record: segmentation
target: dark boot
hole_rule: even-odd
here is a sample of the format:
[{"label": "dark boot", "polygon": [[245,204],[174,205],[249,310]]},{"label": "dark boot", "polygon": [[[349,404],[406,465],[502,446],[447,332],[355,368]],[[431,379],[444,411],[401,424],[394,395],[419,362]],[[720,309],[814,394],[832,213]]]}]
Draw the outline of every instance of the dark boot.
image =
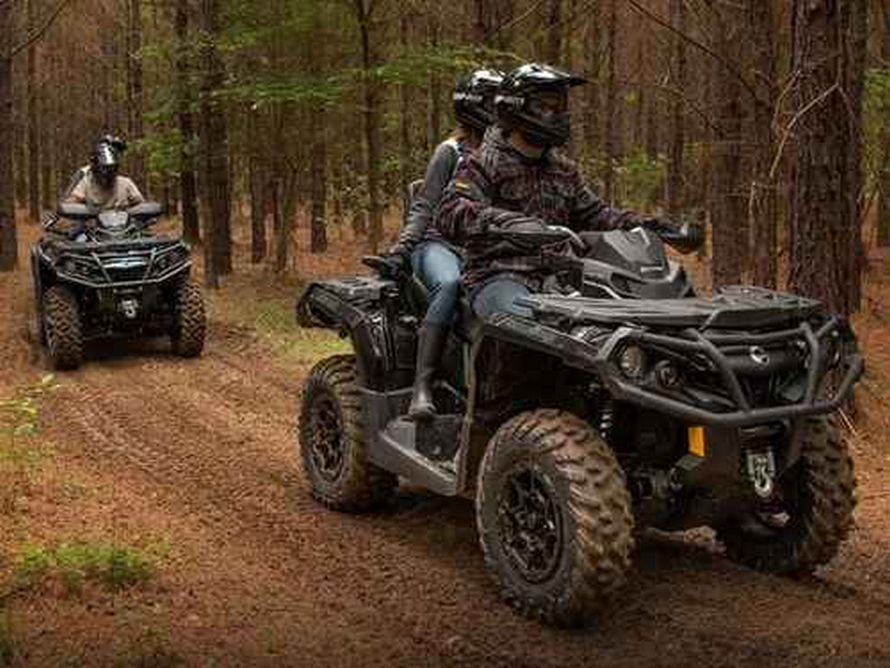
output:
[{"label": "dark boot", "polygon": [[417,351],[416,374],[412,398],[408,414],[409,418],[416,420],[428,420],[433,418],[436,412],[433,394],[433,379],[439,365],[447,339],[448,328],[443,326],[424,323],[419,330]]}]

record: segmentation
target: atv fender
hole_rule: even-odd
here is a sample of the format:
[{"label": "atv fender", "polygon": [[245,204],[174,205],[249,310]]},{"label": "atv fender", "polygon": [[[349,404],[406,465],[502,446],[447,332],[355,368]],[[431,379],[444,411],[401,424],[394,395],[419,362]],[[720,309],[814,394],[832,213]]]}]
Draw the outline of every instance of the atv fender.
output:
[{"label": "atv fender", "polygon": [[369,390],[382,391],[387,389],[386,377],[388,369],[393,368],[392,351],[387,339],[386,318],[382,304],[383,290],[395,284],[377,279],[363,277],[354,279],[329,281],[310,284],[297,303],[296,312],[298,324],[304,327],[319,327],[337,330],[342,337],[350,336],[355,351],[361,385]]}]

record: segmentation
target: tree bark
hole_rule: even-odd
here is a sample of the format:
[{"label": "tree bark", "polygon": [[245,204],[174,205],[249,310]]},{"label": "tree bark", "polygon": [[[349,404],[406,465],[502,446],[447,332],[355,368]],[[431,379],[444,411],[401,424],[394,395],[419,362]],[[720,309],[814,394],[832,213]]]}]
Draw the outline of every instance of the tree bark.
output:
[{"label": "tree bark", "polygon": [[748,31],[750,36],[752,83],[756,97],[752,102],[753,110],[749,118],[749,135],[753,144],[751,164],[749,225],[752,231],[753,259],[753,281],[755,285],[775,288],[777,284],[777,201],[775,188],[769,177],[775,140],[772,129],[772,121],[776,104],[776,29],[772,1],[748,0],[747,7]]},{"label": "tree bark", "polygon": [[261,136],[259,131],[258,110],[248,109],[249,135],[254,138],[250,148],[249,167],[249,181],[251,220],[251,262],[255,264],[260,263],[265,259],[267,252],[266,227],[267,207],[267,196],[266,173],[260,153],[260,146],[256,138]]},{"label": "tree bark", "polygon": [[[409,203],[407,196],[407,189],[412,180],[411,149],[411,121],[410,86],[402,81],[399,85],[399,114],[400,142],[399,151],[400,199],[403,203],[403,219],[407,215]],[[403,15],[400,19],[400,43],[403,53],[407,53],[409,46],[409,18]],[[481,12],[483,3],[477,1],[477,10]]]},{"label": "tree bark", "polygon": [[[28,156],[28,189],[29,217],[32,223],[37,223],[40,219],[40,151],[38,125],[40,114],[38,110],[37,59],[37,48],[35,43],[30,45],[27,51],[27,134]],[[36,11],[36,0],[28,0],[28,19],[29,33],[36,29],[37,22]]]},{"label": "tree bark", "polygon": [[310,253],[320,253],[326,251],[328,247],[326,224],[327,187],[327,154],[324,127],[319,121],[322,117],[323,110],[319,109],[314,113],[310,113],[313,141],[310,173],[311,187],[311,234]]},{"label": "tree bark", "polygon": [[12,271],[17,265],[17,236],[15,214],[15,195],[13,165],[13,117],[11,41],[8,36],[13,35],[12,4],[8,2],[0,3],[0,35],[4,36],[0,41],[0,271]]},{"label": "tree bark", "polygon": [[380,139],[379,116],[380,97],[378,88],[373,80],[372,70],[376,63],[371,44],[370,7],[367,3],[374,0],[355,0],[356,11],[361,37],[364,104],[364,127],[367,158],[366,169],[369,205],[370,230],[369,239],[369,248],[372,253],[377,253],[383,232],[382,213],[380,198]]},{"label": "tree bark", "polygon": [[615,197],[614,186],[614,172],[619,153],[618,145],[620,129],[618,123],[619,119],[617,111],[618,95],[617,70],[617,0],[610,0],[608,23],[608,76],[606,98],[606,120],[604,144],[605,162],[603,168],[604,196],[607,202],[613,202]]},{"label": "tree bark", "polygon": [[792,194],[792,221],[793,240],[789,283],[792,290],[822,301],[830,311],[847,316],[859,309],[860,261],[858,238],[861,223],[857,205],[859,178],[852,165],[853,158],[859,155],[858,119],[851,120],[850,111],[855,112],[855,101],[849,97],[857,91],[850,79],[864,73],[855,71],[862,62],[850,53],[847,41],[857,12],[862,10],[863,0],[840,3],[833,0],[795,0],[795,18],[794,61],[799,80],[795,98],[798,121],[796,125],[795,170]]},{"label": "tree bark", "polygon": [[[138,141],[144,139],[143,106],[143,71],[141,50],[142,46],[142,0],[129,0],[129,47],[128,52],[129,108],[129,133],[131,141]],[[145,162],[142,148],[134,152],[133,171],[137,181],[143,188],[147,190]]]},{"label": "tree bark", "polygon": [[[714,96],[717,110],[716,127],[716,144],[714,148],[713,203],[713,254],[712,273],[715,287],[741,283],[748,248],[746,202],[741,185],[741,138],[743,109],[741,103],[741,87],[737,78],[729,75],[722,64],[715,63],[712,72],[714,79]],[[730,63],[739,63],[738,48],[741,24],[728,8],[716,20],[715,32],[721,55]]]},{"label": "tree bark", "polygon": [[589,159],[594,158],[597,154],[600,144],[601,135],[600,128],[600,80],[602,65],[600,38],[601,40],[601,3],[597,2],[590,9],[587,21],[587,33],[584,40],[584,51],[590,74],[588,83],[585,87],[584,145],[583,155]]},{"label": "tree bark", "polygon": [[562,4],[561,0],[549,0],[549,11],[547,35],[547,56],[550,64],[557,65],[561,63],[562,49]]},{"label": "tree bark", "polygon": [[[890,247],[890,122],[885,119],[881,142],[883,149],[883,156],[882,167],[879,173],[879,180],[880,190],[878,204],[877,237],[877,246],[882,247]],[[882,0],[881,8],[882,24],[881,57],[884,67],[890,67],[890,0]]]},{"label": "tree bark", "polygon": [[[687,76],[686,51],[685,39],[679,34],[673,36],[673,57],[675,64],[672,80],[673,86],[676,90],[671,99],[670,108],[671,127],[670,156],[667,175],[667,209],[670,216],[679,217],[685,204],[684,167],[686,133],[683,95]],[[676,27],[680,33],[685,33],[686,25],[686,13],[684,0],[671,0],[671,24]]]},{"label": "tree bark", "polygon": [[204,195],[202,199],[204,215],[205,283],[212,288],[219,287],[219,277],[231,271],[230,203],[226,117],[219,101],[213,99],[215,92],[222,88],[225,77],[224,68],[216,47],[216,42],[221,30],[219,0],[201,0],[201,14],[204,36],[202,48],[203,77],[201,88],[201,150],[204,179]]},{"label": "tree bark", "polygon": [[190,56],[188,47],[189,29],[189,11],[188,0],[177,0],[175,19],[175,32],[177,40],[176,71],[177,99],[177,120],[180,136],[180,177],[181,213],[184,238],[191,244],[201,244],[200,225],[197,204],[197,189],[194,160],[195,137],[190,74]]}]

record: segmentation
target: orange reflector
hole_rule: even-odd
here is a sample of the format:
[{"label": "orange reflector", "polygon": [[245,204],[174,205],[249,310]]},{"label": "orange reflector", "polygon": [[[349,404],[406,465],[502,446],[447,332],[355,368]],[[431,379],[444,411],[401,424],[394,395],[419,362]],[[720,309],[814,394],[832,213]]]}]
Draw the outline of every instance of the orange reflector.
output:
[{"label": "orange reflector", "polygon": [[706,457],[706,444],[705,431],[704,427],[697,426],[688,428],[688,447],[689,453],[699,457]]}]

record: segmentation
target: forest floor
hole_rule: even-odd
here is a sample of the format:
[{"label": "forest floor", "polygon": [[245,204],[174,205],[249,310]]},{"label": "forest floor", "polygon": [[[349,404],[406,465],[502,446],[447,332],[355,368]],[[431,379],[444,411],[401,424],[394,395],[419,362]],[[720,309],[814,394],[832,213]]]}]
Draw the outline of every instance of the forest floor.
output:
[{"label": "forest floor", "polygon": [[[16,454],[0,459],[0,666],[212,666],[296,665],[317,666],[677,666],[890,666],[890,474],[890,331],[884,318],[890,306],[890,259],[872,258],[866,313],[855,323],[870,363],[850,438],[860,482],[857,527],[835,561],[811,580],[797,581],[762,575],[729,562],[708,535],[646,535],[640,542],[623,597],[587,630],[556,631],[518,616],[499,600],[482,563],[470,501],[439,498],[404,486],[385,510],[362,517],[335,514],[313,502],[298,462],[294,429],[302,377],[314,361],[345,346],[329,334],[299,332],[291,318],[299,280],[284,284],[242,263],[224,288],[209,297],[209,342],[202,358],[185,362],[172,356],[163,342],[93,346],[82,369],[55,377],[56,388],[37,399],[40,432],[18,436]],[[25,249],[36,233],[25,229],[19,273],[0,275],[0,401],[40,383],[48,368],[30,333],[31,296]],[[300,278],[355,270],[358,250],[347,238],[323,258],[297,257]]]}]

